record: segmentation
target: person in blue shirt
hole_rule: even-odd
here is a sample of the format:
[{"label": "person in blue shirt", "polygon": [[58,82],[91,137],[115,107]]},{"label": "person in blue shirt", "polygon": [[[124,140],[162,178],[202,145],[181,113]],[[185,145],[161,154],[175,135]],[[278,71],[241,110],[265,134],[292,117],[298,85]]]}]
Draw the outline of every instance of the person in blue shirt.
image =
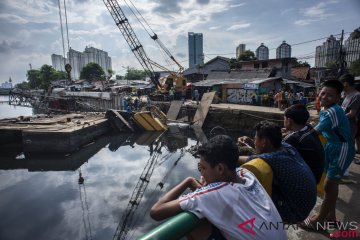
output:
[{"label": "person in blue shirt", "polygon": [[325,137],[327,141],[324,147],[325,155],[325,167],[326,177],[324,183],[324,187],[325,195],[319,214],[309,217],[300,224],[300,227],[313,230],[319,230],[317,223],[332,222],[336,222],[336,216],[335,212],[338,195],[338,190],[339,182],[344,174],[345,170],[349,167],[355,155],[355,150],[350,130],[349,122],[343,109],[338,105],[343,89],[343,84],[337,80],[329,80],[323,83],[323,86],[319,94],[320,103],[322,107],[320,114],[320,118],[319,122],[314,129]]}]

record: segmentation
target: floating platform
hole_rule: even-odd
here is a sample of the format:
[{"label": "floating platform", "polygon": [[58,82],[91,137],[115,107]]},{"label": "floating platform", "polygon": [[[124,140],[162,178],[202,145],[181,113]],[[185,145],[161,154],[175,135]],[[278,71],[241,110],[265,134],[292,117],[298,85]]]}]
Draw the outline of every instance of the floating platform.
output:
[{"label": "floating platform", "polygon": [[87,113],[85,114],[69,114],[49,117],[44,115],[40,116],[23,117],[8,119],[2,119],[0,122],[0,145],[13,144],[21,144],[24,152],[49,152],[68,153],[76,151],[82,146],[98,138],[104,134],[110,131],[111,127],[108,121],[102,113]]}]

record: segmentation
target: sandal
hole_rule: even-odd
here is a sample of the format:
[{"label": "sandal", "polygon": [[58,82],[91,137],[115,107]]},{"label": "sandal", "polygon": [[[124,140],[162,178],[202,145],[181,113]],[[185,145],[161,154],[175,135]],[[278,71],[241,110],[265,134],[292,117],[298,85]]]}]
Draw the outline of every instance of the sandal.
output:
[{"label": "sandal", "polygon": [[317,226],[317,222],[315,222],[310,218],[312,217],[307,217],[304,221],[297,224],[298,226],[299,227],[305,230],[312,231],[322,232],[326,232],[326,229],[324,229],[320,226]]},{"label": "sandal", "polygon": [[312,221],[310,217],[307,217],[305,220],[299,223],[298,224],[299,227],[305,230],[317,231],[318,230],[316,226],[316,223]]}]

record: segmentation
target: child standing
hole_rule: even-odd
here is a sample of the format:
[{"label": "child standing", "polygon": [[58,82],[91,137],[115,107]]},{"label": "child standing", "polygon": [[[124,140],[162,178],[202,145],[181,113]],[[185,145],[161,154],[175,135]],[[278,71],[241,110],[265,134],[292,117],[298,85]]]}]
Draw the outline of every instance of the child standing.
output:
[{"label": "child standing", "polygon": [[350,129],[349,122],[342,108],[337,103],[339,102],[343,89],[343,85],[340,81],[334,80],[330,80],[325,82],[319,94],[319,98],[322,109],[320,113],[320,122],[315,126],[315,130],[322,134],[326,138],[327,142],[324,147],[325,155],[325,168],[326,176],[324,184],[325,195],[324,200],[321,206],[319,214],[306,218],[300,225],[301,227],[314,230],[322,230],[318,228],[317,223],[331,222],[336,221],[335,209],[338,196],[338,188],[339,182],[355,155],[355,149],[352,140]]}]

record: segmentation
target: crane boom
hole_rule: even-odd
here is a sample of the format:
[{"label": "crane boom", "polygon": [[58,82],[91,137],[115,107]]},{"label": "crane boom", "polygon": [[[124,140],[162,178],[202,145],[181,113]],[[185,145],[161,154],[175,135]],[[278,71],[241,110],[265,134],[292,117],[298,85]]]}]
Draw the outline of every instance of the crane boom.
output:
[{"label": "crane boom", "polygon": [[[169,70],[165,67],[157,63],[149,58],[145,52],[143,47],[132,28],[119,4],[118,0],[103,0],[103,1],[115,22],[129,46],[131,50],[134,54],[138,61],[151,79],[157,88],[160,94],[149,95],[155,97],[159,96],[164,101],[167,92],[173,89],[176,95],[183,95],[187,88],[187,84],[186,80],[182,74],[184,69],[179,62],[177,62],[170,52],[160,40],[156,34],[152,36],[149,34],[151,38],[155,41],[168,56],[171,59],[176,63],[179,68],[178,73]],[[153,69],[154,66],[170,73],[166,78],[161,79],[161,84],[158,78]]]},{"label": "crane boom", "polygon": [[103,1],[115,22],[129,46],[132,51],[139,62],[145,70],[155,85],[159,88],[162,88],[158,80],[155,75],[154,71],[150,62],[151,61],[147,55],[136,35],[123,12],[117,0],[103,0]]}]

